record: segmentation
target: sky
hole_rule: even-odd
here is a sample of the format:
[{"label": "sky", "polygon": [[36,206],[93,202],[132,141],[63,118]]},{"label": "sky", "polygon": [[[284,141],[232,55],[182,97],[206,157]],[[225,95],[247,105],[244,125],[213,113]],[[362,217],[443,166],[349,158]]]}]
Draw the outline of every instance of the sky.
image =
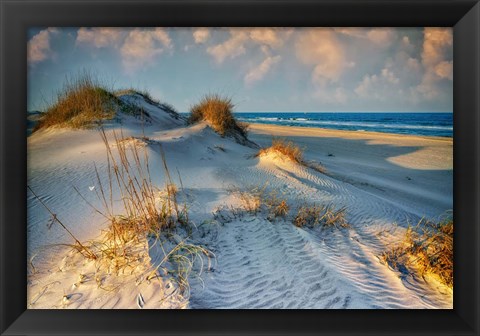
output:
[{"label": "sky", "polygon": [[31,28],[28,32],[27,52],[28,72],[28,110],[43,110],[55,100],[56,94],[66,79],[85,71],[95,75],[103,84],[112,89],[133,88],[149,91],[153,97],[173,105],[179,112],[185,112],[205,94],[218,93],[232,98],[237,112],[453,112],[453,38],[451,28],[183,28]]}]

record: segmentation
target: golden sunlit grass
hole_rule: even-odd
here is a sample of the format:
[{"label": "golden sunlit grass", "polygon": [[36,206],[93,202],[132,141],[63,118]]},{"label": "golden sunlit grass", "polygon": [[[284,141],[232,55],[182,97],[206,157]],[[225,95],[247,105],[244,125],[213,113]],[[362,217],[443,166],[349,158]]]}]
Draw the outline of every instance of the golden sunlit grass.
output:
[{"label": "golden sunlit grass", "polygon": [[218,133],[222,136],[229,135],[235,132],[237,132],[246,137],[247,129],[247,125],[237,122],[233,114],[234,105],[232,102],[231,98],[221,96],[217,94],[207,94],[199,102],[191,107],[191,114],[189,118],[189,123],[195,123],[201,121],[206,121]]},{"label": "golden sunlit grass", "polygon": [[34,131],[40,129],[57,125],[65,127],[78,128],[86,127],[95,121],[99,121],[113,118],[116,110],[119,105],[119,99],[114,95],[97,79],[91,73],[84,72],[79,75],[67,78],[62,88],[57,93],[56,102],[49,107],[43,117],[35,126]]},{"label": "golden sunlit grass", "polygon": [[421,220],[416,227],[409,227],[406,232],[401,242],[381,255],[381,260],[396,269],[402,269],[414,274],[419,274],[423,276],[432,275],[436,277],[444,284],[452,288],[453,286],[453,232],[454,234],[453,220],[449,219],[439,223],[436,223],[425,220]]},{"label": "golden sunlit grass", "polygon": [[268,220],[273,222],[280,217],[287,221],[291,221],[296,227],[308,227],[313,228],[317,226],[341,228],[349,228],[350,226],[346,219],[346,208],[344,207],[337,209],[332,205],[306,204],[300,205],[297,209],[296,213],[292,214],[292,208],[287,199],[278,194],[276,191],[267,192],[265,187],[253,187],[248,190],[241,190],[238,188],[231,188],[228,190],[240,200],[240,207],[232,209],[235,216],[244,212],[255,215],[261,214],[265,215]]},{"label": "golden sunlit grass", "polygon": [[297,213],[293,220],[294,225],[298,227],[314,227],[320,225],[327,227],[345,228],[349,227],[345,217],[346,212],[346,208],[344,207],[337,210],[331,205],[320,205],[314,204],[312,205],[301,205],[298,209]]},{"label": "golden sunlit grass", "polygon": [[284,160],[288,160],[302,165],[313,169],[317,171],[322,173],[326,173],[326,169],[319,163],[310,161],[310,162],[305,161],[303,156],[305,151],[292,141],[280,138],[273,138],[271,146],[266,148],[260,149],[256,156],[266,155],[271,154],[275,154],[280,157]]},{"label": "golden sunlit grass", "polygon": [[303,150],[297,145],[293,142],[278,138],[274,138],[270,147],[262,149],[259,151],[258,155],[273,153],[280,154],[289,159],[297,163],[303,163]]}]

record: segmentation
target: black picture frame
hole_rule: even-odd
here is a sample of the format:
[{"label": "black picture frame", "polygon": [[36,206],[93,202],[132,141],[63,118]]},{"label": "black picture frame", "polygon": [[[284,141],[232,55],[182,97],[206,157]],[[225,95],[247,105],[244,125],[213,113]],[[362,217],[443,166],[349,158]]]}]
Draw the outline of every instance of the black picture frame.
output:
[{"label": "black picture frame", "polygon": [[[0,201],[1,229],[0,332],[4,335],[59,335],[148,334],[171,335],[189,334],[210,335],[257,334],[261,335],[302,334],[373,335],[377,334],[446,335],[479,335],[479,200],[480,60],[480,4],[473,0],[412,0],[265,1],[218,1],[212,0],[142,1],[126,0],[114,1],[0,0],[1,49],[0,116],[0,150],[1,160]],[[454,310],[264,310],[202,310],[180,311],[80,310],[74,311],[26,310],[26,121],[27,67],[26,56],[27,28],[35,26],[76,27],[81,26],[163,26],[169,27],[198,26],[389,26],[397,27],[434,26],[454,27],[454,216],[455,224],[454,263],[455,267]]]}]

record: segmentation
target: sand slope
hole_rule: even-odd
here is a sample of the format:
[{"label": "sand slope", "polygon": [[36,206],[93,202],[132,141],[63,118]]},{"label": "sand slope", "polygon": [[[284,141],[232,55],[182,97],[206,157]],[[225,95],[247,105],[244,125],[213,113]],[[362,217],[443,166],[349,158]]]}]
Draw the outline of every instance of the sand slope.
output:
[{"label": "sand slope", "polygon": [[[325,174],[303,166],[271,157],[255,157],[257,150],[239,144],[230,138],[221,138],[205,124],[186,126],[182,120],[155,109],[156,119],[145,128],[135,121],[109,125],[106,132],[121,128],[126,136],[148,136],[146,147],[150,156],[153,182],[161,187],[165,183],[160,156],[160,145],[164,148],[169,168],[180,173],[185,191],[183,198],[188,201],[190,218],[197,229],[191,238],[192,242],[206,246],[216,257],[210,268],[204,270],[199,278],[191,277],[191,296],[186,303],[173,286],[169,289],[168,278],[151,283],[126,276],[115,279],[116,290],[108,292],[92,284],[71,288],[80,272],[93,272],[91,266],[71,257],[69,267],[62,267],[66,249],[42,248],[49,244],[72,241],[58,227],[46,228],[49,216],[32,196],[28,196],[28,230],[29,256],[39,255],[33,259],[37,271],[29,277],[28,300],[32,308],[202,308],[452,308],[452,293],[445,288],[395,272],[379,262],[377,255],[402,233],[409,222],[414,223],[424,216],[437,216],[452,208],[452,139],[384,135],[364,132],[347,132],[255,125],[251,127],[250,139],[261,145],[270,144],[272,134],[291,137],[301,145],[306,146],[305,159],[323,164],[327,170]],[[107,223],[90,209],[72,189],[75,184],[93,204],[100,203],[89,187],[95,187],[94,162],[102,172],[106,165],[105,148],[96,130],[48,130],[33,134],[29,139],[28,183],[84,241],[98,236]],[[263,212],[256,215],[229,210],[240,206],[240,201],[228,191],[234,186],[245,189],[262,186],[269,190],[274,190],[291,204],[292,212],[302,201],[346,206],[349,229],[296,228],[288,218],[269,221]],[[145,241],[145,251],[155,264],[159,252]],[[79,293],[78,300],[61,305],[63,293]],[[139,305],[139,293],[144,303]]]}]

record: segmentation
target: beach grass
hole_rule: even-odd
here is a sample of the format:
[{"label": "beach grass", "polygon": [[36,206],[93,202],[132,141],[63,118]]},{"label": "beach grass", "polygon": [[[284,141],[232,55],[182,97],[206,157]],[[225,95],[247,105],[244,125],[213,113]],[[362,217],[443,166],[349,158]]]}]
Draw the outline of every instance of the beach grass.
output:
[{"label": "beach grass", "polygon": [[348,228],[349,226],[345,216],[346,214],[346,208],[335,209],[332,205],[326,205],[312,204],[310,205],[304,204],[298,207],[297,212],[293,220],[293,224],[298,227],[314,227],[321,225],[325,227]]},{"label": "beach grass", "polygon": [[391,248],[381,254],[381,260],[395,269],[402,270],[411,274],[419,274],[423,277],[430,275],[436,277],[441,282],[449,287],[453,288],[453,242],[454,226],[452,218],[437,222],[421,219],[415,227],[409,226],[402,239]]},{"label": "beach grass", "polygon": [[188,121],[193,124],[201,121],[205,121],[221,136],[231,135],[236,132],[246,137],[248,126],[237,121],[233,114],[234,105],[231,98],[225,97],[218,94],[208,94],[203,96],[200,101],[192,106],[190,110],[191,114]]},{"label": "beach grass", "polygon": [[93,122],[113,118],[118,105],[119,99],[96,77],[92,74],[86,71],[70,77],[67,77],[62,87],[56,94],[56,101],[50,106],[46,110],[44,115],[35,126],[34,131],[44,128],[58,125],[59,126],[74,128],[80,128],[88,126]]},{"label": "beach grass", "polygon": [[280,157],[284,161],[291,161],[298,164],[302,165],[324,174],[326,173],[325,167],[319,163],[314,161],[308,161],[304,159],[304,149],[299,146],[295,142],[281,138],[277,137],[272,139],[272,145],[268,147],[260,149],[256,155],[256,157],[263,155],[275,154],[275,155]]}]

